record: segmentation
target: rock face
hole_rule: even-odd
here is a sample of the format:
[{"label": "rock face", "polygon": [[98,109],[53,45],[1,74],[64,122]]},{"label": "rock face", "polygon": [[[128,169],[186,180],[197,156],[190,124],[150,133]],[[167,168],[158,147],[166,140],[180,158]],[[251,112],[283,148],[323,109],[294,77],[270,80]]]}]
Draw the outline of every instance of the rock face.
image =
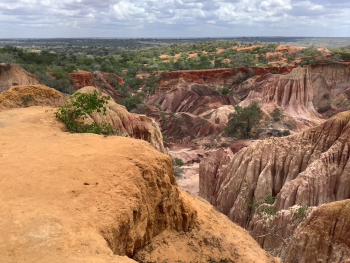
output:
[{"label": "rock face", "polygon": [[[146,103],[152,110],[152,115],[157,116],[157,120],[161,123],[163,133],[166,134],[168,139],[175,141],[186,139],[191,140],[195,138],[211,135],[215,136],[221,133],[225,128],[230,116],[233,112],[234,106],[240,102],[241,98],[235,88],[238,84],[254,76],[259,76],[264,75],[270,72],[279,73],[289,72],[290,68],[242,68],[238,69],[226,69],[168,72],[160,74],[160,86],[156,94],[149,98]],[[167,115],[174,114],[174,117],[164,118],[160,115]],[[232,89],[232,94],[226,93],[224,92]]]},{"label": "rock face", "polygon": [[342,200],[350,198],[350,164],[349,160],[350,124],[350,112],[345,112],[337,115],[319,126],[298,134],[283,138],[275,138],[256,142],[240,151],[231,158],[226,154],[213,155],[209,160],[201,162],[200,171],[200,195],[205,198],[235,222],[248,229],[264,247],[276,254],[280,253],[284,241],[293,234],[295,228],[306,215],[308,208],[331,202]]},{"label": "rock face", "polygon": [[283,262],[290,263],[323,262],[336,263],[349,262],[350,258],[350,201],[346,200],[323,205],[313,211],[307,220],[301,224],[297,230],[283,256],[284,260]]},{"label": "rock face", "polygon": [[50,106],[57,107],[63,105],[66,99],[64,95],[56,90],[42,85],[30,85],[26,86],[15,86],[4,92],[0,93],[0,110],[14,108],[34,106]]},{"label": "rock face", "polygon": [[[2,219],[0,223],[0,258],[2,262],[132,262],[131,257],[144,262],[175,262],[177,258],[181,258],[179,251],[191,252],[191,257],[202,263],[212,259],[218,262],[273,262],[273,258],[267,255],[245,231],[234,225],[207,204],[181,194],[176,185],[170,158],[150,147],[148,143],[128,138],[70,134],[62,131],[62,125],[56,121],[54,108],[31,107],[23,109],[16,109],[0,112],[0,138],[1,146],[0,163],[1,175],[0,196],[0,215]],[[182,262],[190,262],[186,257]]]},{"label": "rock face", "polygon": [[92,86],[96,87],[101,91],[107,94],[117,101],[121,98],[121,95],[117,92],[116,87],[117,84],[122,86],[125,85],[125,81],[120,77],[112,73],[96,72],[80,71],[75,72],[70,74],[75,89],[78,90],[87,86]]},{"label": "rock face", "polygon": [[285,114],[293,118],[298,122],[300,127],[307,125],[314,125],[319,123],[321,117],[328,117],[332,115],[336,112],[347,110],[349,107],[349,98],[347,94],[350,93],[350,65],[338,63],[339,64],[321,64],[313,66],[295,68],[294,70],[287,74],[268,74],[262,77],[258,77],[250,79],[240,85],[238,90],[242,93],[248,93],[247,97],[241,104],[245,106],[250,104],[254,101],[259,102],[269,112],[277,106],[284,110]]},{"label": "rock face", "polygon": [[291,73],[284,75],[272,75],[267,76],[261,81],[257,81],[251,89],[247,98],[242,104],[249,104],[253,101],[257,101],[266,107],[266,104],[274,104],[281,107],[287,114],[297,118],[301,116],[304,118],[313,119],[317,118],[318,116],[312,102],[314,89],[313,88],[308,75],[308,68],[296,68]]},{"label": "rock face", "polygon": [[198,115],[212,108],[216,108],[220,106],[230,104],[230,101],[228,97],[222,95],[216,90],[205,85],[190,84],[190,87],[187,83],[182,83],[182,85],[176,87],[167,92],[162,93],[152,97],[147,103],[153,105],[158,105],[160,110],[162,111],[174,113],[179,112],[185,112],[194,114]]},{"label": "rock face", "polygon": [[[153,119],[146,116],[137,114],[129,113],[125,107],[116,103],[113,99],[109,99],[108,101],[106,114],[98,113],[93,113],[87,121],[90,122],[94,122],[98,124],[109,124],[114,130],[118,131],[120,135],[124,135],[132,137],[137,139],[141,139],[147,141],[153,145],[157,149],[162,152],[166,152],[163,143],[163,137],[159,127],[157,123]],[[77,92],[82,93],[92,93],[98,89],[94,87],[86,87],[77,91]]]},{"label": "rock face", "polygon": [[13,86],[24,85],[34,85],[39,84],[39,82],[35,76],[29,73],[22,68],[18,65],[10,64],[0,64],[0,92],[6,91],[8,89]]}]

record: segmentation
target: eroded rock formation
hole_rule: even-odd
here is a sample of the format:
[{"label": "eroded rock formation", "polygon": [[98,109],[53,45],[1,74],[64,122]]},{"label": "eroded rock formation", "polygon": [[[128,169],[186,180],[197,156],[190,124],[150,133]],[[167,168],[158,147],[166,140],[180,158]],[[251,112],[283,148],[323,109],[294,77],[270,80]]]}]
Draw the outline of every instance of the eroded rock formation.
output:
[{"label": "eroded rock formation", "polygon": [[14,109],[0,112],[0,140],[1,144],[0,163],[1,176],[0,193],[0,233],[0,259],[4,262],[134,262],[130,258],[147,262],[190,262],[191,258],[201,262],[213,261],[218,262],[274,262],[273,258],[266,254],[246,232],[215,211],[209,204],[181,194],[176,185],[170,157],[150,147],[148,143],[133,139],[113,136],[107,137],[86,134],[80,135],[62,132],[62,126],[55,118],[56,109],[31,107],[23,109]]},{"label": "eroded rock formation", "polygon": [[[163,137],[159,127],[157,123],[153,119],[146,116],[137,114],[129,113],[125,107],[116,103],[113,99],[110,98],[107,103],[107,110],[105,114],[96,112],[90,115],[85,121],[88,122],[94,122],[98,124],[108,124],[120,135],[124,135],[132,137],[137,139],[141,139],[147,141],[153,145],[157,149],[162,152],[166,152],[163,143]],[[76,92],[83,93],[91,93],[100,90],[94,87],[84,87]]]},{"label": "eroded rock formation", "polygon": [[95,72],[82,71],[78,71],[70,74],[73,84],[75,89],[78,90],[87,86],[92,86],[96,87],[101,91],[107,94],[117,101],[122,97],[117,91],[116,86],[118,85],[122,86],[125,85],[125,81],[120,77],[113,73]]},{"label": "eroded rock formation", "polygon": [[24,85],[34,85],[39,84],[39,82],[36,77],[28,72],[18,65],[10,64],[0,64],[0,92],[6,91],[8,89],[13,86]]},{"label": "eroded rock formation", "polygon": [[[160,74],[160,85],[156,94],[149,98],[146,103],[153,113],[151,113],[162,125],[162,131],[166,134],[168,138],[176,140],[181,139],[191,139],[213,135],[218,135],[224,130],[230,117],[233,112],[234,106],[248,95],[235,88],[238,84],[254,76],[263,76],[270,72],[277,73],[282,73],[289,72],[292,68],[240,68],[238,69],[227,69],[184,71],[166,72]],[[161,115],[168,116],[170,113],[170,118],[162,118]],[[174,114],[174,119],[171,114]]]},{"label": "eroded rock formation", "polygon": [[289,263],[310,263],[314,262],[337,263],[348,262],[350,259],[350,201],[346,200],[323,205],[314,210],[305,222],[302,223],[297,230],[283,256],[284,262]]},{"label": "eroded rock formation", "polygon": [[319,126],[298,134],[284,138],[275,138],[256,142],[240,151],[232,157],[221,152],[202,162],[200,168],[200,195],[207,199],[222,212],[227,215],[235,222],[248,229],[263,246],[276,254],[280,253],[286,238],[290,237],[300,221],[300,217],[306,216],[308,208],[326,203],[350,198],[350,164],[349,160],[350,126],[350,112],[345,112],[337,115]]},{"label": "eroded rock formation", "polygon": [[34,106],[50,106],[57,107],[62,105],[65,103],[66,99],[64,95],[56,90],[42,85],[30,85],[26,86],[15,86],[6,91],[0,93],[0,110],[14,108]]},{"label": "eroded rock formation", "polygon": [[248,95],[240,105],[246,106],[255,101],[260,103],[266,111],[271,112],[276,106],[281,108],[289,116],[298,122],[301,129],[307,126],[311,126],[319,123],[321,118],[325,116],[328,117],[337,112],[347,110],[349,99],[348,95],[350,86],[350,65],[342,63],[336,63],[332,64],[321,64],[313,66],[301,67],[296,68],[287,74],[268,74],[264,76],[249,79],[238,86],[238,93]]}]

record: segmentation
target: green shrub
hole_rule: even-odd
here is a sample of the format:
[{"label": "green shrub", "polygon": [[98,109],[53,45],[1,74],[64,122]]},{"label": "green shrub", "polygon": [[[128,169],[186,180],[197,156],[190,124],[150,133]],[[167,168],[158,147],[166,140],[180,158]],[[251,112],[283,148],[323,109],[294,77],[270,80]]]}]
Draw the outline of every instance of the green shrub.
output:
[{"label": "green shrub", "polygon": [[299,207],[296,213],[296,217],[301,220],[305,219],[308,213],[308,207],[304,206],[300,207]]},{"label": "green shrub", "polygon": [[274,206],[268,205],[270,206],[263,206],[259,208],[259,212],[257,213],[261,214],[265,214],[271,216],[275,216],[277,214],[277,210]]},{"label": "green shrub", "polygon": [[266,197],[264,201],[264,203],[271,205],[273,205],[275,203],[276,197],[275,197],[271,195],[270,195]]},{"label": "green shrub", "polygon": [[86,124],[82,121],[86,118],[93,113],[97,112],[106,115],[106,105],[109,97],[104,96],[96,91],[92,94],[78,93],[74,94],[71,98],[70,101],[60,108],[56,114],[57,119],[63,122],[66,126],[69,131],[75,133],[91,133],[108,135],[115,134],[115,132],[110,124],[99,124],[95,123],[91,124]]},{"label": "green shrub", "polygon": [[135,109],[140,105],[143,103],[143,98],[142,94],[138,94],[136,95],[131,95],[123,99],[121,103],[123,105],[127,108],[128,111],[131,111]]},{"label": "green shrub", "polygon": [[277,122],[282,120],[283,118],[283,112],[278,108],[276,108],[272,113],[271,115],[274,122]]},{"label": "green shrub", "polygon": [[177,177],[182,177],[184,173],[184,168],[181,166],[184,166],[184,164],[183,160],[179,159],[180,158],[176,158],[174,159],[173,159],[174,175]]},{"label": "green shrub", "polygon": [[174,162],[176,166],[180,166],[180,167],[184,165],[185,164],[183,160],[178,158],[176,158],[175,157]]},{"label": "green shrub", "polygon": [[262,112],[259,105],[257,103],[253,103],[253,104],[245,108],[238,106],[235,107],[235,112],[230,120],[226,129],[226,131],[229,136],[236,137],[241,139],[245,139],[252,138],[254,129],[258,126],[262,117]]}]

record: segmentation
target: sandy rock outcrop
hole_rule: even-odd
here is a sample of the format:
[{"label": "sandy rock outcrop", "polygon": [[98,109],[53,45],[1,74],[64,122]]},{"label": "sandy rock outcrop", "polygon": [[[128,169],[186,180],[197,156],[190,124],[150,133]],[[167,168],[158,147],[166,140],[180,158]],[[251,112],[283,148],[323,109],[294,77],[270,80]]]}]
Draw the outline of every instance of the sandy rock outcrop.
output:
[{"label": "sandy rock outcrop", "polygon": [[18,65],[12,64],[0,64],[0,92],[6,91],[8,89],[13,86],[24,85],[34,85],[39,84],[39,82],[37,78],[33,75],[28,72]]},{"label": "sandy rock outcrop", "polygon": [[[160,151],[165,153],[165,149],[163,143],[163,137],[159,127],[155,120],[144,115],[129,113],[125,107],[116,103],[113,99],[110,98],[107,103],[107,109],[106,114],[100,113],[92,113],[86,121],[89,122],[94,122],[98,124],[109,124],[118,134],[123,135],[129,136],[137,139],[141,139],[147,141]],[[84,87],[76,92],[83,93],[92,93],[100,90],[94,87]]]},{"label": "sandy rock outcrop", "polygon": [[29,85],[25,86],[17,86],[13,87],[6,91],[0,93],[0,110],[15,108],[34,106],[49,106],[56,107],[61,106],[66,102],[66,98],[63,94],[56,90],[43,85]]},{"label": "sandy rock outcrop", "polygon": [[71,134],[62,131],[62,126],[55,118],[55,108],[31,107],[9,110],[0,112],[0,141],[1,145],[0,158],[1,181],[0,188],[0,261],[5,262],[134,262],[131,258],[145,262],[175,262],[175,259],[191,262],[178,252],[184,251],[198,262],[206,262],[208,258],[220,262],[274,262],[273,258],[266,254],[246,232],[217,213],[209,204],[181,194],[176,185],[170,158],[151,147],[148,143],[133,139],[113,136],[109,137],[87,134]]},{"label": "sandy rock outcrop", "polygon": [[197,211],[197,225],[189,232],[185,233],[183,232],[165,231],[155,238],[143,249],[136,254],[134,258],[140,262],[150,262],[154,263],[163,262],[232,262],[238,263],[245,262],[280,262],[276,259],[267,257],[260,249],[256,249],[253,238],[247,238],[247,233],[235,224],[229,222],[225,216],[219,213],[205,201],[193,197],[186,193],[182,193],[183,200]]},{"label": "sandy rock outcrop", "polygon": [[119,93],[116,88],[116,84],[123,86],[125,85],[125,81],[117,75],[112,73],[98,72],[81,71],[77,71],[70,74],[71,79],[73,83],[75,89],[78,90],[87,86],[92,86],[97,87],[100,91],[105,93],[112,97],[112,98],[117,101],[122,97]]},{"label": "sandy rock outcrop", "polygon": [[[286,239],[292,235],[298,223],[298,214],[305,217],[307,208],[350,198],[350,164],[349,160],[350,126],[350,112],[345,112],[337,115],[321,125],[296,135],[283,138],[275,138],[256,142],[240,151],[230,159],[226,153],[221,153],[203,161],[200,167],[200,195],[208,200],[222,212],[227,215],[235,222],[248,229],[264,247],[274,253],[279,254]],[[273,227],[280,230],[280,236],[271,235],[271,229],[268,225],[272,222]]]},{"label": "sandy rock outcrop", "polygon": [[335,263],[350,262],[350,200],[346,200],[320,206],[319,208],[315,209],[305,222],[301,224],[297,230],[283,256],[284,260],[283,262],[290,263],[307,263],[320,262]]}]

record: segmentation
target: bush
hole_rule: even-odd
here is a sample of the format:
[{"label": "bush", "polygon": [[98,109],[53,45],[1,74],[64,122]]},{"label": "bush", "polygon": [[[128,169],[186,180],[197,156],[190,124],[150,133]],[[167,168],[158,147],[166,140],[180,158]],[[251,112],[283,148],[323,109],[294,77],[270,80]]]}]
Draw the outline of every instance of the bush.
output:
[{"label": "bush", "polygon": [[302,220],[306,218],[308,213],[308,207],[304,206],[300,207],[299,207],[296,213],[296,215],[297,219],[298,219]]},{"label": "bush", "polygon": [[183,160],[178,158],[176,158],[174,159],[174,163],[176,166],[180,166],[180,167],[184,165],[185,164]]},{"label": "bush", "polygon": [[138,95],[130,95],[130,96],[123,99],[121,103],[121,104],[125,106],[129,112],[133,111],[135,109],[140,105],[143,103],[143,96],[140,94],[136,94]]},{"label": "bush", "polygon": [[277,198],[271,195],[270,195],[266,197],[264,201],[264,203],[271,205],[273,205],[275,203],[276,199]]},{"label": "bush", "polygon": [[184,168],[182,167],[184,164],[183,160],[179,159],[180,158],[176,158],[173,160],[174,172],[175,177],[182,177],[184,173]]},{"label": "bush", "polygon": [[106,115],[106,106],[108,99],[108,97],[102,95],[96,91],[93,94],[77,93],[73,95],[69,102],[60,108],[56,114],[57,119],[61,121],[65,124],[67,128],[70,132],[79,133],[91,133],[108,135],[116,133],[111,126],[112,125],[106,124],[86,124],[82,121],[86,118],[93,113],[96,112]]},{"label": "bush", "polygon": [[252,138],[254,129],[258,126],[262,117],[262,112],[259,105],[257,103],[253,103],[253,104],[245,108],[238,106],[235,107],[235,112],[229,122],[226,131],[229,136],[236,137],[241,139],[245,139]]},{"label": "bush", "polygon": [[283,118],[283,112],[278,108],[276,108],[272,113],[271,115],[274,122],[277,122],[282,120]]}]

